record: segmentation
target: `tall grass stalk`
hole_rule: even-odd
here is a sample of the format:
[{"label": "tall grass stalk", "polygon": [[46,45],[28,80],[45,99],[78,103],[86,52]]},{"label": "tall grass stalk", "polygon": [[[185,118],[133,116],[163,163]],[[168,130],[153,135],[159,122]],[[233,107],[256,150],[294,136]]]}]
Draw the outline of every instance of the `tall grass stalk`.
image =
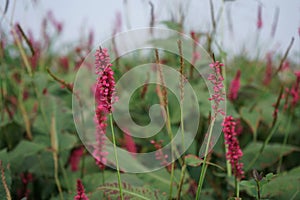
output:
[{"label": "tall grass stalk", "polygon": [[[183,108],[184,92],[184,62],[182,48],[182,41],[180,40],[178,40],[177,45],[178,43],[178,47],[180,58],[180,107],[181,115],[180,119],[181,135],[182,150],[184,151],[185,149],[184,130],[184,118],[183,120],[184,112]],[[185,175],[186,170],[186,166],[185,161],[183,156],[183,164],[181,168],[181,173],[180,180],[177,193],[177,199],[180,199],[181,193]]]},{"label": "tall grass stalk", "polygon": [[[163,73],[160,65],[160,61],[159,54],[157,49],[155,49],[155,55],[157,71],[157,79],[160,80],[160,83],[163,87],[161,91],[160,93],[159,91],[159,97],[161,105],[165,108],[166,114],[166,126],[167,132],[171,142],[171,162],[172,160],[171,167],[170,182],[169,195],[169,199],[172,199],[173,187],[174,178],[174,174],[175,162],[173,162],[174,158],[174,154],[172,153],[176,150],[175,149],[173,142],[173,133],[171,127],[170,116],[169,112],[168,103],[167,91],[165,87],[165,83]],[[161,88],[159,87],[158,87],[159,89]]]}]

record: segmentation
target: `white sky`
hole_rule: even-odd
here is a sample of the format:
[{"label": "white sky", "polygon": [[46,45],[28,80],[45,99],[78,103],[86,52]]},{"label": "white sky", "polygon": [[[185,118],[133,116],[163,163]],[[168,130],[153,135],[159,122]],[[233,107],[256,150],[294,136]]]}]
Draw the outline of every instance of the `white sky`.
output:
[{"label": "white sky", "polygon": [[[66,42],[76,41],[81,36],[86,36],[90,30],[94,30],[96,44],[108,38],[111,35],[117,11],[121,13],[123,22],[123,30],[148,26],[150,18],[150,8],[148,0],[127,0],[127,7],[124,6],[124,0],[115,0],[111,1],[97,0],[84,1],[80,0],[36,0],[38,4],[33,4],[31,0],[16,1],[16,6],[13,21],[20,23],[25,31],[31,29],[35,36],[40,36],[40,31],[41,21],[48,11],[52,11],[55,18],[63,23],[64,27],[62,36],[59,41]],[[233,52],[239,52],[242,46],[247,46],[247,51],[251,52],[256,49],[285,51],[292,37],[295,37],[295,42],[292,49],[293,52],[300,52],[300,42],[298,32],[298,27],[300,27],[300,0],[288,0],[284,1],[280,0],[236,0],[225,4],[225,10],[230,8],[233,22],[234,33],[234,37],[228,35],[228,29],[226,12],[224,12],[222,33],[224,33],[223,44],[226,48]],[[155,7],[155,11],[156,21],[171,19],[171,13],[178,14],[179,4],[185,4],[184,8],[186,15],[186,30],[202,31],[209,30],[211,26],[209,4],[209,0],[191,0],[188,7],[185,0],[152,0]],[[256,42],[256,29],[257,7],[260,2],[263,7],[263,28],[261,34],[259,43]],[[273,18],[276,7],[280,7],[280,12],[279,21],[274,39],[270,38],[271,27],[273,22]],[[6,18],[10,19],[14,1],[10,0],[9,11]],[[214,0],[216,10],[220,8],[222,0]],[[2,11],[5,4],[5,0],[0,0],[0,7]],[[5,25],[3,20],[1,28],[8,28],[7,22]]]}]

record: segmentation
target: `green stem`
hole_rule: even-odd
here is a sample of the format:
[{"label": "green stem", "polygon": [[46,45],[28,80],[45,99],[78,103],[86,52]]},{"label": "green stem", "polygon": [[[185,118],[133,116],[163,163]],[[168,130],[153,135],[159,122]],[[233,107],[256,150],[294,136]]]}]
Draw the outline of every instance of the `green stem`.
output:
[{"label": "green stem", "polygon": [[[231,177],[232,175],[232,170],[230,162],[227,158],[226,160],[227,174],[228,177]],[[228,150],[228,146],[226,143],[225,145],[225,155],[227,155]]]},{"label": "green stem", "polygon": [[280,157],[277,169],[277,172],[279,175],[281,167],[283,158],[283,148],[286,146],[290,130],[290,127],[292,119],[292,113],[289,117],[287,127],[285,132],[284,137],[283,143],[281,149]]},{"label": "green stem", "polygon": [[113,142],[114,154],[116,162],[117,173],[118,179],[119,190],[120,194],[121,200],[124,200],[123,195],[121,181],[120,171],[119,167],[118,158],[116,144],[115,135],[113,125],[113,121],[112,114],[110,114],[110,123],[112,135]]},{"label": "green stem", "polygon": [[239,200],[239,180],[238,182],[237,178],[235,178],[235,184],[236,192],[236,196]]},{"label": "green stem", "polygon": [[256,181],[257,187],[257,199],[260,200],[261,199],[260,196],[260,185],[259,181]]},{"label": "green stem", "polygon": [[[186,170],[186,166],[185,161],[183,156],[183,165],[181,169],[181,174],[178,190],[177,195],[177,199],[180,199],[182,188],[184,180]],[[184,136],[184,131],[183,114],[183,102],[182,104],[183,98],[181,101],[181,107],[180,105],[181,111],[181,132],[182,136],[181,140],[182,144],[182,151],[185,151]]]},{"label": "green stem", "polygon": [[179,200],[181,196],[182,187],[184,182],[184,180],[186,169],[186,164],[185,164],[182,166],[180,179],[179,186],[177,193],[177,199]]},{"label": "green stem", "polygon": [[202,188],[202,187],[204,180],[207,168],[207,162],[206,164],[209,148],[210,142],[212,134],[213,126],[215,121],[215,117],[213,117],[211,121],[210,129],[209,130],[207,142],[204,156],[203,163],[200,176],[196,195],[196,200],[198,200],[200,199],[200,195]]},{"label": "green stem", "polygon": [[171,159],[172,163],[171,164],[171,173],[170,182],[169,195],[169,199],[172,199],[173,188],[174,176],[174,170],[175,164],[173,152],[174,152],[173,135],[173,133],[171,129],[170,118],[168,106],[166,105],[167,118],[166,122],[167,120],[167,131],[171,141],[171,157],[172,155]]}]

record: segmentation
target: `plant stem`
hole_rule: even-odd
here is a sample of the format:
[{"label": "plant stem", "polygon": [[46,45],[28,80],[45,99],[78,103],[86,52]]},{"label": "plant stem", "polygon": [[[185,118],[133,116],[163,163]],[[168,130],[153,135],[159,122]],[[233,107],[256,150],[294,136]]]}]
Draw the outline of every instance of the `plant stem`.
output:
[{"label": "plant stem", "polygon": [[181,175],[180,179],[179,186],[177,193],[177,199],[179,200],[181,196],[182,187],[184,182],[184,180],[186,169],[186,164],[183,164],[181,171]]},{"label": "plant stem", "polygon": [[215,121],[215,117],[212,117],[212,119],[210,125],[210,129],[209,129],[207,142],[204,156],[203,163],[200,176],[196,195],[196,200],[198,200],[200,199],[200,195],[202,188],[203,183],[205,176],[207,168],[207,162],[206,164],[209,148],[210,142],[212,134],[213,126]]},{"label": "plant stem", "polygon": [[[182,48],[182,42],[183,41],[179,40],[177,41],[180,57],[180,100],[180,108],[181,114],[180,118],[181,136],[181,146],[183,153],[185,150],[184,129],[184,117],[183,119],[184,113],[183,107],[184,95],[184,62]],[[180,199],[181,195],[182,188],[184,180],[186,170],[186,166],[185,161],[183,156],[183,160],[181,170],[181,175],[178,189],[177,194],[177,199]],[[196,43],[194,40],[193,45],[193,52],[196,53]],[[193,67],[191,64],[191,77],[192,75],[193,71]]]},{"label": "plant stem", "polygon": [[21,84],[18,97],[18,103],[21,113],[22,116],[24,121],[26,133],[26,136],[28,140],[32,141],[33,138],[31,128],[30,121],[26,110],[23,102],[23,93],[24,85],[22,82]]},{"label": "plant stem", "polygon": [[175,148],[174,149],[173,138],[173,133],[171,129],[170,118],[168,106],[166,104],[167,120],[166,118],[167,127],[167,131],[171,141],[171,162],[172,160],[171,167],[171,171],[170,184],[169,195],[169,199],[172,199],[173,188],[174,176],[174,170],[175,164],[174,157],[173,153]]},{"label": "plant stem", "polygon": [[260,200],[261,199],[260,194],[260,186],[259,181],[256,181],[257,187],[257,199]]},{"label": "plant stem", "polygon": [[54,177],[56,184],[57,188],[59,192],[60,199],[62,200],[64,199],[63,197],[61,185],[59,180],[58,171],[58,160],[59,162],[58,156],[59,148],[57,138],[56,128],[56,124],[55,120],[54,115],[52,115],[51,120],[51,125],[50,136],[52,152],[54,165]]},{"label": "plant stem", "polygon": [[117,173],[118,179],[119,190],[121,199],[122,200],[124,199],[123,196],[121,179],[119,166],[118,159],[116,144],[115,135],[114,131],[113,124],[112,114],[110,112],[109,117],[110,119],[110,123],[112,135],[113,142],[114,154],[116,162]]},{"label": "plant stem", "polygon": [[[226,164],[227,172],[227,176],[230,177],[232,176],[232,170],[230,162],[227,158],[226,160]],[[227,155],[228,150],[228,146],[226,143],[225,145],[225,155]]]},{"label": "plant stem", "polygon": [[235,178],[235,184],[236,192],[236,196],[239,200],[239,180],[238,182],[237,178]]},{"label": "plant stem", "polygon": [[277,169],[277,172],[279,175],[281,167],[283,158],[283,148],[286,146],[290,130],[290,127],[292,119],[292,115],[291,113],[288,119],[287,127],[285,132],[284,137],[283,143],[281,149],[280,157]]}]

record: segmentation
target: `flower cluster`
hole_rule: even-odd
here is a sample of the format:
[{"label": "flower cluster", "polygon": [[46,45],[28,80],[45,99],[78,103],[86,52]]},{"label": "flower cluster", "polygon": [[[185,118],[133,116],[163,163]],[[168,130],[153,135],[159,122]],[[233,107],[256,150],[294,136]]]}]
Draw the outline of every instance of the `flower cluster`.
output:
[{"label": "flower cluster", "polygon": [[212,107],[214,111],[214,115],[216,116],[219,113],[223,115],[225,115],[224,111],[223,110],[219,108],[220,103],[225,100],[224,96],[225,94],[223,90],[224,87],[223,82],[224,79],[221,73],[221,67],[225,66],[224,65],[218,61],[212,63],[208,66],[213,69],[213,73],[208,75],[208,80],[213,84],[213,88],[214,92],[209,99],[209,100],[214,102],[214,104]]},{"label": "flower cluster", "polygon": [[106,158],[108,152],[105,151],[105,141],[106,137],[105,137],[107,125],[107,116],[112,110],[112,106],[115,90],[115,81],[113,76],[114,74],[111,68],[112,64],[110,63],[110,59],[107,48],[106,50],[101,48],[96,51],[95,56],[96,74],[98,75],[97,82],[95,88],[96,112],[94,120],[96,125],[96,145],[94,149],[93,155],[94,155],[97,161],[96,161],[100,169],[104,169],[104,167],[107,161]]},{"label": "flower cluster", "polygon": [[296,72],[295,71],[296,81],[296,82],[291,89],[291,91],[290,92],[293,98],[292,101],[292,106],[296,106],[297,103],[300,99],[299,93],[300,83],[300,71]]},{"label": "flower cluster", "polygon": [[239,69],[236,74],[234,79],[231,82],[229,90],[229,96],[228,98],[232,101],[236,100],[238,98],[238,94],[240,87],[240,80],[241,72]]},{"label": "flower cluster", "polygon": [[237,125],[233,117],[231,116],[227,116],[224,121],[222,125],[223,127],[224,136],[225,140],[225,144],[227,145],[228,150],[226,155],[226,159],[229,160],[230,163],[232,167],[232,171],[235,176],[238,180],[241,180],[244,176],[243,165],[244,164],[239,162],[239,161],[243,154],[242,150],[240,149],[239,142],[237,137],[238,135],[236,131],[236,125]]},{"label": "flower cluster", "polygon": [[77,194],[74,198],[74,200],[89,200],[85,193],[85,190],[83,185],[81,181],[81,180],[78,179],[77,182]]},{"label": "flower cluster", "polygon": [[[289,88],[285,88],[285,95],[284,93],[283,98],[285,98],[284,110],[288,109],[290,106],[290,108],[294,108],[297,104],[300,99],[299,91],[300,87],[300,71],[297,71],[294,73],[296,77],[296,82],[292,85],[290,89]],[[289,98],[292,97],[292,98],[289,102]]]}]

